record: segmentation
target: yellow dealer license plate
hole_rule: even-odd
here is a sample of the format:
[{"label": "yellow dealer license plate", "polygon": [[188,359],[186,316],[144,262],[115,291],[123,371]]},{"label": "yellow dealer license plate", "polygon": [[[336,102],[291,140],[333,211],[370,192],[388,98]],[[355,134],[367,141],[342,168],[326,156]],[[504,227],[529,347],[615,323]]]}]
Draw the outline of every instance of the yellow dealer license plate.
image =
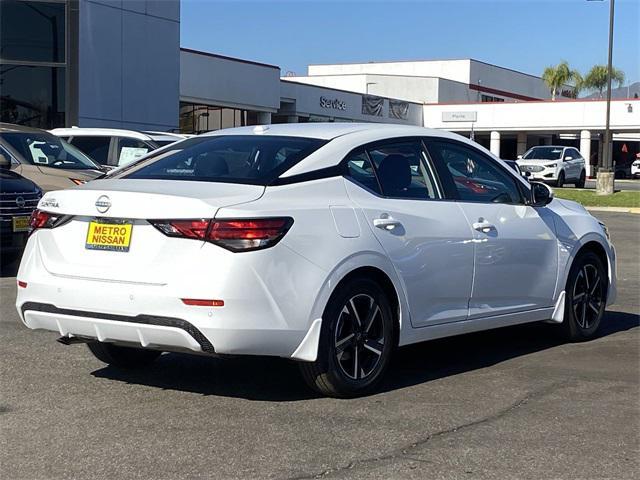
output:
[{"label": "yellow dealer license plate", "polygon": [[30,217],[28,216],[21,216],[17,217],[12,217],[12,228],[13,232],[23,232],[28,231],[29,227],[29,223]]},{"label": "yellow dealer license plate", "polygon": [[129,251],[133,225],[129,222],[125,223],[108,223],[97,221],[90,221],[85,245],[87,249],[116,251],[125,252]]}]

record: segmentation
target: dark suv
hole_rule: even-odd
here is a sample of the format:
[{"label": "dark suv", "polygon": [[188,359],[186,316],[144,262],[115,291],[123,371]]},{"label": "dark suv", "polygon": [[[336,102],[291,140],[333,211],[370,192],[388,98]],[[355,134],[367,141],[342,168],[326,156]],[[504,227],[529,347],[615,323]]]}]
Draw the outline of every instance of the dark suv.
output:
[{"label": "dark suv", "polygon": [[42,190],[33,182],[10,170],[5,159],[0,157],[0,163],[4,160],[5,165],[0,165],[0,251],[2,263],[10,263],[20,255],[25,246],[29,228],[29,219],[38,202],[42,195]]}]

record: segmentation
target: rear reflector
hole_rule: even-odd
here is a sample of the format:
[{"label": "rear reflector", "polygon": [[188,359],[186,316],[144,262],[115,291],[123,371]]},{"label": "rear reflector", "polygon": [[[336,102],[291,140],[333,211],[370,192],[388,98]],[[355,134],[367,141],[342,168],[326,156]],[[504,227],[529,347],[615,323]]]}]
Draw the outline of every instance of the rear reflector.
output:
[{"label": "rear reflector", "polygon": [[18,287],[23,288],[27,288],[27,282],[22,281],[18,280],[17,283]]},{"label": "rear reflector", "polygon": [[185,305],[196,306],[224,307],[224,300],[217,300],[195,299],[181,299]]},{"label": "rear reflector", "polygon": [[149,220],[150,223],[167,236],[205,240],[235,252],[246,251],[267,248],[276,244],[287,232],[293,223],[293,219],[288,217],[249,219],[217,219],[209,220],[205,219],[185,220]]}]

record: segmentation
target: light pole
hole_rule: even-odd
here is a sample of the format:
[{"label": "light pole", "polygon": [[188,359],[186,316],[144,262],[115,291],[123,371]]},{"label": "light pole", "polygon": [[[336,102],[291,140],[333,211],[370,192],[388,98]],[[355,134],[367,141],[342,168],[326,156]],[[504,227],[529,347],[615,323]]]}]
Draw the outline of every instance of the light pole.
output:
[{"label": "light pole", "polygon": [[614,182],[615,174],[613,170],[612,154],[613,152],[610,125],[611,89],[613,39],[615,0],[609,0],[609,29],[608,52],[607,75],[606,121],[603,148],[603,157],[601,165],[597,172],[596,183],[596,193],[600,195],[608,195],[614,193]]}]

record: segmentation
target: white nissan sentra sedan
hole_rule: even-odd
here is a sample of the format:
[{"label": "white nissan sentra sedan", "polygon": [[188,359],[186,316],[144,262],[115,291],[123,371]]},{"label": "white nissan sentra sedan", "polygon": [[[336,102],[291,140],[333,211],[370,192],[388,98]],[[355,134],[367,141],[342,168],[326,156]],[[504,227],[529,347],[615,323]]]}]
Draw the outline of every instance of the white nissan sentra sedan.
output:
[{"label": "white nissan sentra sedan", "polygon": [[415,127],[367,124],[291,124],[228,129],[189,139],[132,164],[107,177],[69,190],[48,192],[31,219],[32,232],[18,272],[17,310],[27,328],[58,331],[64,344],[85,342],[98,359],[121,368],[145,366],[166,351],[280,356],[298,361],[308,385],[328,396],[355,396],[372,390],[383,376],[395,347],[442,337],[536,321],[556,322],[569,340],[589,339],[598,331],[606,305],[615,299],[615,254],[605,227],[576,202],[554,199],[548,186],[528,182],[482,147],[456,134]]}]

